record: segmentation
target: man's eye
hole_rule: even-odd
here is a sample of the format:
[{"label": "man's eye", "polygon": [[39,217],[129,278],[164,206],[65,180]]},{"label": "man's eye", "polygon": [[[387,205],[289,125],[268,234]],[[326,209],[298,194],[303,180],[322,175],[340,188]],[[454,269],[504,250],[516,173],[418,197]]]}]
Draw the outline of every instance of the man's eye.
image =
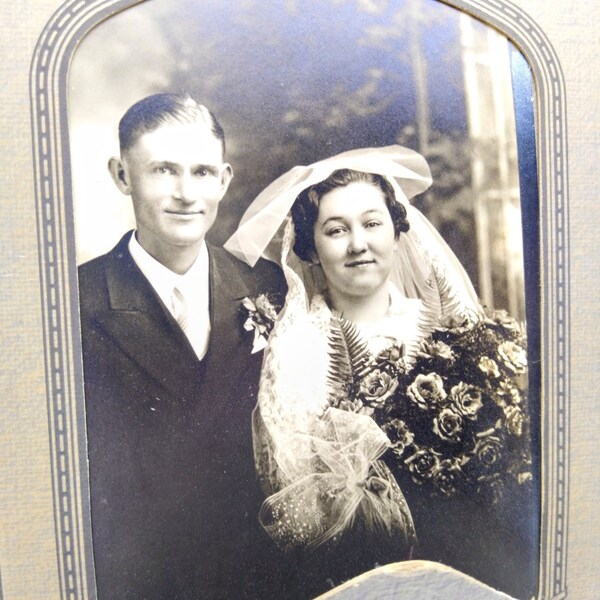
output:
[{"label": "man's eye", "polygon": [[202,178],[214,175],[215,177],[218,173],[214,170],[209,168],[200,168],[195,171],[195,175]]},{"label": "man's eye", "polygon": [[174,172],[172,168],[167,166],[160,166],[156,168],[156,172],[159,174],[173,174]]}]

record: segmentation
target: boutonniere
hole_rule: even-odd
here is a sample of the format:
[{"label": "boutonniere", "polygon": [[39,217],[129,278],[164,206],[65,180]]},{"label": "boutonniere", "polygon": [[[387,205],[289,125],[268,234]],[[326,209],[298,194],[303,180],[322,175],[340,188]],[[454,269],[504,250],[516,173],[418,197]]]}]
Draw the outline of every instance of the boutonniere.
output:
[{"label": "boutonniere", "polygon": [[256,298],[246,297],[242,300],[242,307],[246,313],[246,317],[243,326],[245,330],[253,332],[253,344],[251,353],[255,353],[264,349],[267,345],[269,336],[274,326],[280,307],[273,303],[267,294],[260,294]]}]

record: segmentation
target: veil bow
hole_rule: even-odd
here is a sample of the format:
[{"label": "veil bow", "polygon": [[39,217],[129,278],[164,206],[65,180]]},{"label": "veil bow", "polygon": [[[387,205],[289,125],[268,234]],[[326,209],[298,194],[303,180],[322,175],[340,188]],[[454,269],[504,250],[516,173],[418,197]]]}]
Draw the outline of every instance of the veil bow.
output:
[{"label": "veil bow", "polygon": [[[398,201],[405,207],[410,227],[409,231],[400,235],[391,278],[392,282],[406,297],[434,301],[435,294],[441,294],[442,306],[437,307],[442,318],[452,313],[473,314],[478,313],[478,299],[469,277],[451,249],[437,231],[419,210],[410,204],[409,200],[428,189],[433,181],[427,161],[419,153],[401,146],[394,146],[351,150],[306,166],[296,166],[274,181],[258,195],[243,215],[237,230],[224,245],[228,251],[253,267],[261,256],[283,266],[283,253],[282,242],[286,224],[290,221],[290,210],[295,200],[303,190],[327,178],[335,170],[345,168],[385,176],[391,184]],[[289,264],[306,280],[306,289],[310,293],[314,286],[314,274],[309,275],[296,257],[288,255]]]},{"label": "veil bow", "polygon": [[237,230],[225,244],[225,248],[242,260],[253,266],[261,255],[279,264],[281,257],[282,226],[287,221],[291,207],[299,194],[305,189],[326,179],[333,171],[344,168],[382,175],[394,182],[396,178],[402,182],[402,187],[395,186],[398,200],[407,205],[409,199],[425,191],[432,183],[429,167],[423,157],[410,149],[399,146],[351,150],[306,166],[296,166],[274,181],[258,195],[243,215]]}]

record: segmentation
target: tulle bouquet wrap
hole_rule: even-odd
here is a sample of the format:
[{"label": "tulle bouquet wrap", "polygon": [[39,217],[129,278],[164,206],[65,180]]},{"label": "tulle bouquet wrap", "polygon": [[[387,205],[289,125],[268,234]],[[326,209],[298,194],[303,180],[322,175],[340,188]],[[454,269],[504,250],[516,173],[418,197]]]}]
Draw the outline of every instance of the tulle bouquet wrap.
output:
[{"label": "tulle bouquet wrap", "polygon": [[[416,359],[409,366],[400,347],[394,345],[355,369],[361,359],[360,342],[350,340],[345,347],[351,351],[355,372],[340,388],[336,401],[339,408],[372,416],[392,443],[385,458],[394,471],[403,471],[411,475],[412,480],[437,495],[450,496],[460,490],[470,495],[486,495],[492,503],[499,501],[507,486],[522,486],[531,482],[531,459],[527,394],[526,340],[522,326],[501,310],[473,320],[449,319],[442,323],[420,344]],[[340,377],[334,371],[340,362],[333,343],[334,380]]]}]

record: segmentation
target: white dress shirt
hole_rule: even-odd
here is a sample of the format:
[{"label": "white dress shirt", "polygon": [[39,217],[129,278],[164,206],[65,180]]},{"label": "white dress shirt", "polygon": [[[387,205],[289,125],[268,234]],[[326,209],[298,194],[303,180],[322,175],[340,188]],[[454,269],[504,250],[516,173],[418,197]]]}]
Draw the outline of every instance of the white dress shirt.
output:
[{"label": "white dress shirt", "polygon": [[137,240],[134,232],[129,240],[128,248],[134,261],[148,280],[166,307],[177,321],[177,310],[173,302],[173,292],[176,287],[185,299],[185,303],[188,308],[187,315],[187,325],[184,332],[199,359],[203,358],[207,351],[210,335],[209,291],[209,266],[208,253],[205,242],[201,246],[197,259],[185,274],[181,275],[173,272],[155,259],[143,249]]}]

